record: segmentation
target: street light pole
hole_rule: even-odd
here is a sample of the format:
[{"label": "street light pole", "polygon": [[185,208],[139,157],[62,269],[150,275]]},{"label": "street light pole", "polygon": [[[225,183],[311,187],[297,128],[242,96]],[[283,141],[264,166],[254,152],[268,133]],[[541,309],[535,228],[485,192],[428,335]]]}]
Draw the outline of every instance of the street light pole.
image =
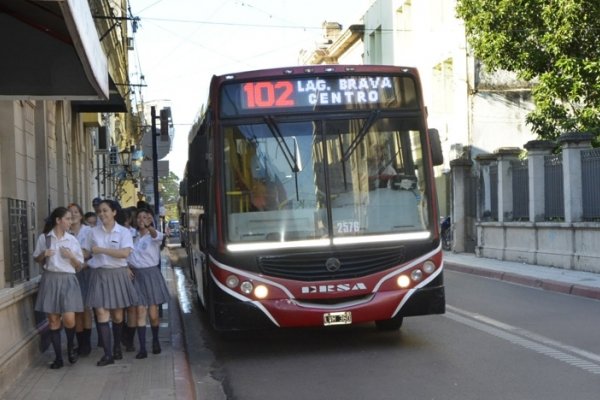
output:
[{"label": "street light pole", "polygon": [[158,228],[160,219],[159,208],[159,194],[158,189],[159,185],[158,178],[158,156],[157,141],[156,110],[155,106],[151,106],[151,116],[152,124],[151,122],[152,132],[152,148],[153,154],[152,158],[153,162],[153,180],[154,202],[154,209],[156,225]]}]

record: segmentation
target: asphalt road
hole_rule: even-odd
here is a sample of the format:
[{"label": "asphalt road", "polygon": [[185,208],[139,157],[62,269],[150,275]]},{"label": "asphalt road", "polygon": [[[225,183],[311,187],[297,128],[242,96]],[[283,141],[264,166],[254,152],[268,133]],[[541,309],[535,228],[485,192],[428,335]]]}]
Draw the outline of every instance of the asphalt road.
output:
[{"label": "asphalt road", "polygon": [[173,263],[182,267],[178,274],[189,359],[200,399],[258,400],[283,399],[484,399],[597,399],[600,392],[600,302],[450,271],[445,271],[448,308],[446,315],[406,318],[400,332],[379,332],[371,325],[314,329],[276,330],[248,332],[222,336],[209,329],[189,286],[185,281],[185,258]]}]

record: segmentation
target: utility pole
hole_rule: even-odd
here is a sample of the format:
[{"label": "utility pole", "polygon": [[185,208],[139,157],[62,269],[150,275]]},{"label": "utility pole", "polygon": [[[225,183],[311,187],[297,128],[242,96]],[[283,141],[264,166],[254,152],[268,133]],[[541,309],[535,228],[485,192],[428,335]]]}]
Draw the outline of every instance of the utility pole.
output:
[{"label": "utility pole", "polygon": [[156,110],[155,106],[151,106],[151,116],[152,124],[151,122],[152,132],[152,149],[153,153],[152,157],[153,163],[153,180],[154,202],[154,210],[156,222],[156,226],[158,227],[160,223],[159,204],[159,194],[158,187],[159,189],[158,172],[158,160],[157,137],[157,133],[156,118],[157,120]]}]

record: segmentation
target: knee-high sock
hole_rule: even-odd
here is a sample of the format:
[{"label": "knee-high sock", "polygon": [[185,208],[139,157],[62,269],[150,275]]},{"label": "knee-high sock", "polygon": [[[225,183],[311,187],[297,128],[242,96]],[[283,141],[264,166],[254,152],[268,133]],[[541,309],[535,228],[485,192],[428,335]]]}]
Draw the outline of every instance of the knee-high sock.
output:
[{"label": "knee-high sock", "polygon": [[137,329],[137,333],[140,347],[139,351],[141,352],[145,352],[146,350],[146,326],[138,326]]},{"label": "knee-high sock", "polygon": [[62,360],[62,355],[61,334],[61,329],[59,328],[60,329],[50,330],[50,339],[56,356],[56,360]]},{"label": "knee-high sock", "polygon": [[85,328],[83,331],[83,343],[89,348],[91,348],[91,334],[92,330],[90,329]]},{"label": "knee-high sock", "polygon": [[123,337],[124,335],[124,343],[128,346],[133,346],[136,331],[136,327],[132,327],[128,325],[124,327]]},{"label": "knee-high sock", "polygon": [[97,333],[97,346],[100,347],[104,347],[102,341],[102,336],[100,330],[100,326],[95,312],[94,315],[94,319],[96,327]]},{"label": "knee-high sock", "polygon": [[112,348],[110,327],[108,321],[103,323],[98,323],[98,328],[103,345],[105,356],[112,359]]},{"label": "knee-high sock", "polygon": [[159,342],[158,332],[159,330],[159,326],[151,326],[153,342]]},{"label": "knee-high sock", "polygon": [[67,349],[72,352],[74,344],[75,328],[66,328],[65,326],[65,331],[67,339]]},{"label": "knee-high sock", "polygon": [[123,322],[119,323],[112,322],[112,327],[114,343],[115,348],[119,347],[120,349],[122,332]]}]

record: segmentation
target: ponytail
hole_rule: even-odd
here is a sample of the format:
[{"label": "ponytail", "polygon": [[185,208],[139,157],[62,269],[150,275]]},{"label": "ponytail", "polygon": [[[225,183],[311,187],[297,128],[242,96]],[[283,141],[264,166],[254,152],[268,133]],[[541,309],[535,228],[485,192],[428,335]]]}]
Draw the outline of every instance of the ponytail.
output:
[{"label": "ponytail", "polygon": [[67,212],[69,212],[68,208],[62,207],[57,207],[57,208],[53,210],[49,217],[46,218],[44,222],[44,227],[42,233],[47,234],[57,225],[56,220],[64,217]]}]

